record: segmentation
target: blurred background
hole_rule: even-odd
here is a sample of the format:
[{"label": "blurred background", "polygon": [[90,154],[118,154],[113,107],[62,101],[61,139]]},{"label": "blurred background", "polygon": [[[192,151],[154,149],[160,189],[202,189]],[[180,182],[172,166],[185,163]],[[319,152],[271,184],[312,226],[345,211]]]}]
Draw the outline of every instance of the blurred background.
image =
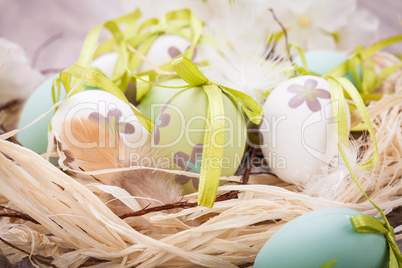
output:
[{"label": "blurred background", "polygon": [[[105,1],[93,0],[67,1],[37,0],[0,0],[0,36],[21,45],[34,68],[46,72],[63,69],[73,64],[78,56],[85,36],[90,29],[98,24],[130,12],[137,6],[143,9],[145,16],[151,16],[150,12],[155,11],[155,15],[161,14],[165,11],[176,8],[180,5],[177,1],[166,1],[162,0],[156,1],[128,0]],[[402,0],[347,0],[345,4],[357,2],[357,9],[370,11],[365,21],[354,13],[347,23],[349,29],[371,27],[370,31],[379,33],[377,40],[402,33],[402,26],[398,18],[398,14],[402,14]],[[392,53],[402,54],[402,45],[398,44],[386,49]],[[367,33],[369,39],[376,40],[376,34]],[[202,0],[187,0],[189,5]],[[297,1],[300,5],[304,2],[313,2],[310,0]],[[263,2],[265,4],[270,1],[256,1],[256,5]],[[372,25],[379,18],[379,25]],[[289,5],[293,5],[294,1],[289,0]],[[335,10],[339,15],[344,11]],[[366,43],[370,43],[370,40],[362,40]],[[283,22],[286,26],[286,17]],[[351,36],[356,34],[350,32]]]},{"label": "blurred background", "polygon": [[[45,75],[52,73],[57,73],[75,63],[80,53],[81,47],[86,35],[91,28],[106,21],[131,12],[137,7],[141,8],[145,17],[160,16],[170,10],[182,7],[194,7],[198,5],[205,5],[199,9],[194,9],[195,13],[200,12],[199,16],[203,18],[212,12],[216,16],[225,11],[225,5],[212,6],[219,2],[229,2],[229,0],[210,0],[206,3],[201,0],[183,0],[179,1],[171,0],[121,0],[107,1],[91,0],[69,1],[39,0],[0,0],[0,37],[20,45],[28,60],[30,66]],[[308,51],[309,40],[322,49],[328,48],[324,41],[336,42],[336,49],[340,50],[351,51],[357,41],[367,45],[382,39],[402,33],[402,0],[301,0],[288,0],[279,2],[282,6],[278,10],[278,16],[285,26],[290,28],[290,41],[301,41]],[[329,19],[331,15],[344,19],[342,27],[335,29],[339,31],[323,40],[317,33],[323,29],[334,27],[334,22]],[[32,267],[27,260],[12,266],[0,255],[0,267]],[[314,28],[310,24],[309,18],[303,17],[303,13],[309,15],[317,15],[326,19]],[[254,0],[255,4],[263,6],[267,11],[270,6],[275,7],[279,1],[267,0]],[[385,50],[402,56],[402,44],[396,44]],[[318,1],[325,1],[329,3],[327,9],[318,10],[314,4]],[[297,31],[298,23],[303,23],[311,28],[308,32]],[[0,52],[0,63],[4,61],[8,50],[7,45],[3,45],[5,53]],[[301,10],[307,6],[311,9]],[[295,18],[294,14],[300,17]]]}]

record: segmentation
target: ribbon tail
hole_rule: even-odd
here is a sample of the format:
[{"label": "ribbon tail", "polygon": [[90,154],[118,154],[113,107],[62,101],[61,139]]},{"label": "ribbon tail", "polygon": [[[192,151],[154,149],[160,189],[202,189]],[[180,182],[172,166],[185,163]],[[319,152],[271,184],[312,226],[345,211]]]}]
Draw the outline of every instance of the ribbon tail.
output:
[{"label": "ribbon tail", "polygon": [[203,87],[208,99],[207,125],[206,127],[204,136],[203,147],[202,160],[200,174],[200,180],[198,194],[198,205],[208,207],[212,207],[215,201],[218,185],[219,187],[219,180],[221,173],[221,167],[223,154],[224,136],[224,128],[225,124],[224,117],[224,113],[221,89],[215,85],[204,85]]}]

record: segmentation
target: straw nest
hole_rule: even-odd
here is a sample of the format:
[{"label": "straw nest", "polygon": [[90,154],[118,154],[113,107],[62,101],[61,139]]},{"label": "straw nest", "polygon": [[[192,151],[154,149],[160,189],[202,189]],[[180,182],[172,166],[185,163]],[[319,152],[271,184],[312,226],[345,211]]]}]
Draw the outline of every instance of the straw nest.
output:
[{"label": "straw nest", "polygon": [[[351,178],[346,174],[341,186],[335,187],[330,194],[321,192],[312,186],[307,185],[300,187],[286,184],[271,175],[252,176],[248,185],[232,184],[219,187],[217,195],[223,195],[213,208],[193,206],[171,210],[152,211],[123,219],[111,211],[94,192],[107,189],[95,183],[85,185],[64,173],[36,153],[6,140],[12,133],[0,135],[0,204],[8,208],[0,211],[0,250],[11,262],[15,262],[29,254],[38,266],[75,267],[82,265],[98,267],[175,267],[194,267],[198,266],[215,267],[246,267],[251,266],[259,250],[274,233],[285,224],[297,217],[314,210],[329,207],[345,207],[355,209],[372,216],[379,214],[364,197]],[[367,109],[375,127],[379,153],[379,162],[371,171],[357,173],[358,179],[370,198],[387,214],[402,204],[402,106],[402,71],[398,70],[388,78],[377,91],[387,93],[381,100],[371,102]],[[355,145],[359,153],[359,162],[368,161],[374,150],[374,144],[365,134],[355,140]],[[381,52],[372,57],[379,69],[399,63],[398,59],[389,54]],[[151,229],[139,231],[129,225],[140,217]],[[122,192],[116,189],[109,191],[126,204],[130,202]],[[182,197],[183,204],[196,202],[196,193]],[[352,113],[352,125],[357,122],[358,116]],[[396,233],[402,230],[402,225],[395,228]],[[397,235],[397,239],[402,239],[402,235]]]}]

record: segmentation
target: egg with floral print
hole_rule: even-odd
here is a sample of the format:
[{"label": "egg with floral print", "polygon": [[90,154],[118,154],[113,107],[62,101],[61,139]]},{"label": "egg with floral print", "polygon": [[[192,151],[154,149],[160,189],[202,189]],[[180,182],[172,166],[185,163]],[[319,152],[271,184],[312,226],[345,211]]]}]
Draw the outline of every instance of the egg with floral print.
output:
[{"label": "egg with floral print", "polygon": [[[95,90],[87,90],[74,94],[63,102],[53,116],[51,123],[51,129],[60,136],[63,133],[68,138],[74,139],[71,130],[64,128],[66,122],[70,120],[83,118],[95,121],[100,125],[114,129],[118,134],[125,146],[129,148],[137,148],[144,144],[148,139],[150,134],[140,122],[132,110],[131,106],[110,93],[99,89]],[[67,163],[65,163],[75,170],[74,160],[67,158]],[[100,140],[96,146],[102,146],[102,144],[107,144],[108,141],[102,141]],[[59,149],[63,150],[63,144],[59,144]],[[73,141],[69,140],[73,144],[78,144]]]},{"label": "egg with floral print", "polygon": [[[183,37],[169,34],[165,34],[158,37],[153,43],[147,52],[146,57],[149,62],[156,66],[160,66],[169,62],[186,52],[191,46],[191,42]],[[153,66],[148,63],[144,61],[140,65],[138,69],[139,73],[145,72],[151,70]],[[199,57],[198,52],[198,45],[194,50],[193,55],[191,60],[196,62]]]},{"label": "egg with floral print", "polygon": [[[335,165],[338,158],[338,133],[333,110],[335,106],[331,100],[330,87],[327,80],[316,76],[307,75],[293,78],[282,83],[271,92],[263,106],[264,114],[260,129],[261,147],[264,156],[273,172],[281,179],[289,183],[304,184],[313,174],[330,165]],[[349,112],[346,105],[346,113],[349,118]]]}]

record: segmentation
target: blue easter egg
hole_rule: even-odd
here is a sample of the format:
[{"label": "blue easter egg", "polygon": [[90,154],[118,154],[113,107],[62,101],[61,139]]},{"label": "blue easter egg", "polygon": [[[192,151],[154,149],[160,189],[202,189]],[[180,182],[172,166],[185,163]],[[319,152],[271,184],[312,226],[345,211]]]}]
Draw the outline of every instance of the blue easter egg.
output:
[{"label": "blue easter egg", "polygon": [[351,209],[343,208],[326,208],[303,215],[288,223],[284,226],[271,237],[258,254],[254,264],[254,268],[272,267],[279,268],[292,268],[297,267],[320,268],[325,264],[332,263],[334,268],[359,268],[378,267],[385,268],[388,266],[389,256],[387,242],[383,234],[375,233],[364,233],[356,232],[350,220],[351,217],[362,213]]},{"label": "blue easter egg", "polygon": [[[323,75],[327,73],[337,66],[341,64],[347,60],[348,56],[342,53],[336,51],[326,50],[318,50],[314,51],[309,51],[305,53],[306,62],[309,70],[310,71],[319,75]],[[358,84],[351,71],[349,71],[344,77],[351,81],[355,86],[358,90]],[[303,65],[300,55],[294,59],[294,63],[298,66],[303,67]],[[361,78],[361,69],[359,65],[356,70],[360,80]]]},{"label": "blue easter egg", "polygon": [[[28,99],[23,108],[19,122],[18,127],[20,129],[28,125],[41,115],[50,110],[53,105],[52,94],[52,86],[54,77],[51,77],[41,84]],[[49,126],[53,113],[52,111],[40,120],[26,129],[18,133],[17,138],[22,145],[38,153],[46,153],[48,142],[47,136]],[[66,95],[63,85],[60,91],[60,100],[64,99]]]}]

